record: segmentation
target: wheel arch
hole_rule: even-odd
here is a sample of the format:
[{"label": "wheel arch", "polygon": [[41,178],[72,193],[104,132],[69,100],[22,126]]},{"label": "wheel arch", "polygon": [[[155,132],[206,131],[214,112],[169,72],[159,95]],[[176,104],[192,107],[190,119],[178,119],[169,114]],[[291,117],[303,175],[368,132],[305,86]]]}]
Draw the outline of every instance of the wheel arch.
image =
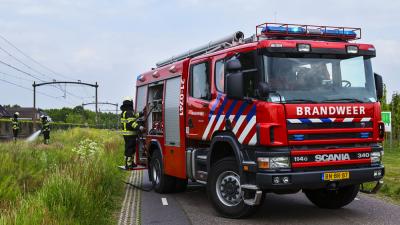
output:
[{"label": "wheel arch", "polygon": [[207,171],[210,171],[211,166],[219,160],[226,157],[233,157],[235,158],[238,165],[239,173],[242,174],[242,166],[243,156],[241,150],[241,146],[237,139],[232,133],[228,132],[220,132],[222,133],[215,134],[210,145],[210,151],[208,152],[207,161]]},{"label": "wheel arch", "polygon": [[164,159],[163,153],[161,145],[159,141],[155,139],[152,139],[149,144],[149,162],[151,161],[151,157],[154,151],[159,151],[161,156],[162,160]]}]

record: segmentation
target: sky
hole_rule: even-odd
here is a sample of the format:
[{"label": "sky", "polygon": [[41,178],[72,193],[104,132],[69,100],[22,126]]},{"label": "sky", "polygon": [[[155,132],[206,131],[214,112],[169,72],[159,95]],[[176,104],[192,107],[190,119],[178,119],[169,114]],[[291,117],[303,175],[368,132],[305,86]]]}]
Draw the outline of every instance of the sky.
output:
[{"label": "sky", "polygon": [[[337,0],[333,1],[238,0],[130,0],[0,0],[0,104],[17,104],[28,107],[33,105],[32,83],[51,80],[66,81],[99,82],[99,102],[121,103],[124,96],[134,96],[136,76],[155,67],[156,62],[240,30],[244,32],[246,37],[254,35],[256,25],[266,22],[274,22],[356,27],[362,27],[362,39],[357,42],[374,44],[378,56],[373,59],[373,70],[382,75],[390,96],[395,91],[400,91],[400,60],[397,52],[400,48],[400,31],[398,21],[400,21],[400,1],[391,0],[381,1],[364,0],[360,1]],[[58,86],[42,86],[37,88],[37,107],[46,108],[74,107],[83,103],[94,102],[94,88],[76,85]],[[115,110],[114,106],[102,105],[100,111]],[[93,109],[93,105],[86,108]]]}]

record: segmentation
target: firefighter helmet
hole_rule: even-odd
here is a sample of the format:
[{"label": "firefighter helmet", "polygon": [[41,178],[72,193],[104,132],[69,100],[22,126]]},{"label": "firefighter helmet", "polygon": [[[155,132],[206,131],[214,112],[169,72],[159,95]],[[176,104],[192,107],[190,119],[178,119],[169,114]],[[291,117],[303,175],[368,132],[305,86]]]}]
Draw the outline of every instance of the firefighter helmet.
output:
[{"label": "firefighter helmet", "polygon": [[129,96],[127,96],[123,98],[123,101],[133,101],[133,98]]}]

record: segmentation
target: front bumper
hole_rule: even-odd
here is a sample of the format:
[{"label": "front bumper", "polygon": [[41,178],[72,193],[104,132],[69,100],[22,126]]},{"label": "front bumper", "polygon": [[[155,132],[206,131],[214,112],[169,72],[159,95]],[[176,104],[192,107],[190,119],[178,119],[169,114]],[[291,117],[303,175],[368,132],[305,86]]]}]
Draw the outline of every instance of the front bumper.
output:
[{"label": "front bumper", "polygon": [[[276,172],[272,173],[264,172],[260,172],[256,173],[256,184],[259,188],[264,190],[295,189],[313,189],[324,188],[333,183],[336,183],[335,187],[340,187],[350,185],[381,180],[384,175],[384,165],[371,167],[351,169],[337,170],[318,171],[304,172],[286,172],[280,173]],[[350,175],[349,179],[333,181],[325,181],[322,179],[324,172],[340,172],[343,171],[348,171]],[[281,177],[289,177],[290,182],[285,184],[281,183],[274,185],[273,178],[278,176]],[[381,176],[374,176],[374,172],[380,170],[381,170]]]}]

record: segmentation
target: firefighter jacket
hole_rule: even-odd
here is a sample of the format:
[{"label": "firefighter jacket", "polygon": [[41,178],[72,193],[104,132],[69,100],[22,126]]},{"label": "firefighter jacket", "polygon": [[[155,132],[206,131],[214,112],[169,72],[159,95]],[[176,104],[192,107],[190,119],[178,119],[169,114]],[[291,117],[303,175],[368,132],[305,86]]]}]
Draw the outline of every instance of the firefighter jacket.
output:
[{"label": "firefighter jacket", "polygon": [[126,110],[128,111],[123,111],[121,114],[121,121],[122,129],[122,133],[124,136],[133,135],[137,135],[137,131],[139,127],[139,125],[137,121],[140,116],[140,114],[135,112],[131,110]]},{"label": "firefighter jacket", "polygon": [[20,129],[20,125],[19,122],[17,118],[13,118],[11,119],[12,123],[12,129],[15,130],[19,130]]},{"label": "firefighter jacket", "polygon": [[47,121],[42,121],[42,132],[50,132],[50,125],[49,121],[45,120]]}]

